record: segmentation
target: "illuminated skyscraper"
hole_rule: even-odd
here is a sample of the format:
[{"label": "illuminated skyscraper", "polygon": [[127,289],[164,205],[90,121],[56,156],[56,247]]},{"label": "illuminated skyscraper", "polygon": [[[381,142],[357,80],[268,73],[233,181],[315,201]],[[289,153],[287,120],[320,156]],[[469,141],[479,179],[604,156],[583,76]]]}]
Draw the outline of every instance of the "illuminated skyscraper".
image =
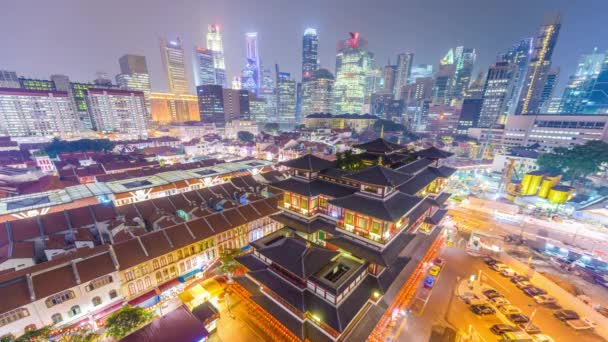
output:
[{"label": "illuminated skyscraper", "polygon": [[556,44],[561,24],[561,17],[558,15],[549,20],[541,26],[534,41],[533,48],[525,77],[524,78],[524,84],[516,113],[525,114],[531,114],[538,113],[542,105],[542,96],[545,86],[546,79],[551,67],[551,60],[553,51]]},{"label": "illuminated skyscraper", "polygon": [[408,84],[413,62],[414,54],[412,53],[402,53],[397,56],[396,75],[395,83],[393,89],[395,99],[400,99],[402,87]]},{"label": "illuminated skyscraper", "polygon": [[151,112],[150,103],[151,84],[149,75],[145,56],[133,55],[128,54],[121,57],[119,61],[121,73],[116,76],[116,82],[121,89],[142,91],[144,94],[147,113],[149,117]]},{"label": "illuminated skyscraper", "polygon": [[397,66],[393,65],[390,64],[390,59],[387,64],[383,69],[383,76],[384,82],[383,89],[384,93],[388,93],[393,94],[394,92],[395,82],[396,80]]},{"label": "illuminated skyscraper", "polygon": [[184,51],[182,47],[181,39],[179,37],[175,40],[171,41],[161,40],[161,52],[163,64],[167,78],[169,93],[184,94],[188,93],[188,83],[185,65],[185,60]]},{"label": "illuminated skyscraper", "polygon": [[216,84],[226,87],[226,76],[224,56],[222,36],[219,25],[213,24],[208,26],[207,39],[207,48],[213,52],[213,59],[215,71],[215,76]]},{"label": "illuminated skyscraper", "polygon": [[196,87],[197,91],[198,103],[200,114],[200,120],[204,122],[224,123],[224,104],[223,100],[224,98],[222,85],[206,84],[208,85],[201,85]]},{"label": "illuminated skyscraper", "polygon": [[257,94],[261,86],[261,78],[260,61],[258,47],[258,37],[257,32],[246,33],[246,57],[247,61],[243,71],[242,69],[241,84],[242,88]]},{"label": "illuminated skyscraper", "polygon": [[517,71],[516,65],[508,62],[499,62],[489,68],[483,92],[483,102],[479,118],[478,127],[491,128],[498,123],[504,123],[504,119],[507,114],[506,110],[507,102],[514,87],[514,76]]},{"label": "illuminated skyscraper", "polygon": [[455,67],[454,76],[451,87],[451,94],[452,98],[462,99],[465,95],[470,82],[471,82],[471,76],[476,58],[476,53],[474,48],[467,48],[460,46],[455,49],[455,56],[454,61]]},{"label": "illuminated skyscraper", "polygon": [[409,79],[410,84],[411,83],[415,83],[416,78],[423,78],[432,77],[433,75],[433,65],[427,64],[419,64],[412,66],[412,67]]},{"label": "illuminated skyscraper", "polygon": [[302,81],[305,82],[309,80],[314,72],[318,69],[318,38],[317,33],[315,28],[309,28],[305,30],[303,38],[302,63]]},{"label": "illuminated skyscraper", "polygon": [[525,38],[514,45],[505,53],[499,56],[497,62],[507,62],[516,65],[516,68],[514,76],[514,88],[507,102],[506,111],[509,116],[515,114],[525,81],[525,77],[531,54],[531,49],[533,41],[533,38]]},{"label": "illuminated skyscraper", "polygon": [[333,109],[333,98],[334,76],[326,69],[319,69],[312,73],[311,79],[307,82],[303,83],[303,92],[302,115],[303,117],[315,113],[332,113]]},{"label": "illuminated skyscraper", "polygon": [[336,80],[334,88],[334,114],[343,114],[347,113],[356,114],[362,113],[364,106],[366,83],[366,79],[370,70],[373,68],[373,54],[365,50],[366,43],[360,36],[358,32],[350,32],[350,38],[340,42],[338,52],[336,58]]},{"label": "illuminated skyscraper", "polygon": [[139,137],[143,137],[147,136],[148,123],[147,114],[145,107],[145,100],[143,92],[137,91],[110,89],[89,88],[87,91],[87,102],[97,130],[106,133],[117,133],[130,134]]},{"label": "illuminated skyscraper", "polygon": [[538,109],[543,113],[547,113],[548,108],[552,99],[554,90],[557,84],[559,76],[560,68],[556,67],[550,69],[545,78],[544,86],[543,86],[540,99],[541,107]]},{"label": "illuminated skyscraper", "polygon": [[281,123],[292,125],[296,123],[296,82],[291,77],[290,73],[280,72],[278,64],[275,66],[277,79],[276,81],[277,103],[278,122]]},{"label": "illuminated skyscraper", "polygon": [[562,99],[561,109],[565,113],[579,113],[587,101],[596,78],[597,78],[602,68],[602,64],[607,54],[598,52],[596,47],[591,54],[582,55],[579,61],[577,69],[574,75],[570,77],[563,94]]},{"label": "illuminated skyscraper", "polygon": [[216,74],[215,70],[214,63],[213,51],[209,49],[197,47],[194,51],[194,59],[193,63],[195,79],[195,85],[198,86],[203,85],[216,84]]}]

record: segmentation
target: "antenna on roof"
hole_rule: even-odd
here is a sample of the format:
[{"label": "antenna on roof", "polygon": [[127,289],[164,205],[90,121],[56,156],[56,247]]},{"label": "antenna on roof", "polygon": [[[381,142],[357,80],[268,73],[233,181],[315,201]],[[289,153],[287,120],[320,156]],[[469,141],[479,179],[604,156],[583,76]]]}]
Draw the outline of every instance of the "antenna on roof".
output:
[{"label": "antenna on roof", "polygon": [[380,138],[384,139],[382,138],[384,138],[384,126],[383,123],[381,127]]}]

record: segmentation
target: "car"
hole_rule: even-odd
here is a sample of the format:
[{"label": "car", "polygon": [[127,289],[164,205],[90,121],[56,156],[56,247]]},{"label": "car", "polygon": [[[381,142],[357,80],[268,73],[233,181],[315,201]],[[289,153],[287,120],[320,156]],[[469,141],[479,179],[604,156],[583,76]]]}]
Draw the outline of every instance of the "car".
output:
[{"label": "car", "polygon": [[580,319],[580,317],[578,313],[572,310],[564,309],[566,310],[558,310],[553,313],[554,316],[560,320],[564,322],[570,320],[576,320]]},{"label": "car", "polygon": [[525,294],[531,297],[547,294],[548,293],[544,290],[534,286],[533,286],[523,289],[523,290]]},{"label": "car", "polygon": [[428,274],[432,276],[437,276],[441,270],[440,266],[434,265],[433,266],[429,268]]},{"label": "car", "polygon": [[532,341],[527,333],[519,331],[516,331],[512,332],[507,332],[502,335],[502,339],[499,341],[510,342],[530,342]]},{"label": "car", "polygon": [[517,327],[506,324],[495,324],[490,328],[491,332],[497,335],[501,335],[506,332],[511,332],[516,331],[519,329]]},{"label": "car", "polygon": [[499,306],[498,309],[500,312],[506,315],[513,314],[520,314],[521,312],[521,310],[517,307],[513,305],[502,305],[504,306]]},{"label": "car", "polygon": [[487,257],[484,259],[484,263],[489,266],[491,266],[499,262],[495,259],[491,257]]},{"label": "car", "polygon": [[533,285],[531,282],[527,281],[521,281],[517,283],[516,284],[517,288],[522,289],[522,290],[528,287],[534,286]]},{"label": "car", "polygon": [[498,272],[502,271],[504,269],[508,268],[508,265],[501,263],[496,263],[492,265],[491,264],[491,269],[492,269]]},{"label": "car", "polygon": [[512,269],[510,268],[504,268],[500,273],[501,275],[505,277],[509,277],[509,278],[514,276],[518,274]]},{"label": "car", "polygon": [[490,299],[498,297],[502,297],[502,295],[498,292],[495,290],[486,290],[482,292],[488,299]]},{"label": "car", "polygon": [[434,286],[435,282],[435,277],[431,275],[430,275],[426,277],[424,281],[424,287],[427,288],[432,288]]},{"label": "car", "polygon": [[565,321],[566,324],[572,328],[576,330],[589,330],[594,329],[597,324],[587,318],[580,318],[582,319],[573,320],[569,320]]},{"label": "car", "polygon": [[541,333],[541,329],[537,326],[531,323],[532,322],[528,322],[526,323],[519,323],[517,326],[522,330],[529,334],[536,334]]},{"label": "car", "polygon": [[445,264],[445,260],[444,259],[437,257],[439,258],[435,258],[432,263],[434,263],[432,264],[438,266],[442,269]]},{"label": "car", "polygon": [[543,334],[535,334],[531,335],[531,337],[534,342],[554,342],[554,341],[550,336]]},{"label": "car", "polygon": [[510,281],[515,284],[516,284],[520,283],[518,282],[529,281],[529,278],[521,275],[516,275],[512,277],[511,277]]},{"label": "car", "polygon": [[596,311],[605,317],[608,317],[608,308],[606,307],[600,307],[596,309]]},{"label": "car", "polygon": [[519,324],[520,323],[527,323],[529,322],[529,318],[527,316],[520,313],[514,313],[512,314],[505,315],[511,322]]},{"label": "car", "polygon": [[495,310],[491,307],[487,305],[482,304],[480,305],[472,305],[470,306],[470,310],[477,315],[487,315],[494,314],[495,312]]},{"label": "car", "polygon": [[499,296],[500,297],[495,297],[490,299],[490,302],[494,305],[498,307],[499,306],[509,305],[510,303],[508,300],[503,297]]},{"label": "car", "polygon": [[538,295],[533,297],[533,300],[538,304],[544,305],[551,304],[557,304],[557,300],[556,298],[549,295],[543,294],[545,295]]}]

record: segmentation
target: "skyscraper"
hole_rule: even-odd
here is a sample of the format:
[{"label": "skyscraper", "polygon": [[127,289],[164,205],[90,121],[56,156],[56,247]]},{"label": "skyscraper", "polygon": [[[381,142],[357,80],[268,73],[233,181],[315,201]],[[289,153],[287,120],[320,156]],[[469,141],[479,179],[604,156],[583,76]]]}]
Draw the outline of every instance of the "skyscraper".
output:
[{"label": "skyscraper", "polygon": [[575,74],[570,77],[562,96],[561,110],[565,113],[580,113],[588,99],[595,80],[601,71],[603,62],[607,54],[598,52],[596,47],[592,53],[583,55],[580,58]]},{"label": "skyscraper", "polygon": [[542,89],[540,100],[540,112],[547,113],[548,108],[552,99],[554,90],[557,84],[559,76],[560,68],[556,67],[550,69],[545,79],[544,85]]},{"label": "skyscraper", "polygon": [[224,123],[224,114],[223,89],[221,85],[208,84],[204,85],[200,85],[196,87],[200,114],[200,120],[204,122]]},{"label": "skyscraper", "polygon": [[0,88],[19,88],[20,86],[19,80],[17,75],[15,71],[0,70]]},{"label": "skyscraper", "polygon": [[314,72],[318,69],[318,38],[316,29],[312,28],[307,28],[304,33],[303,39],[302,62],[302,81],[305,82],[309,80]]},{"label": "skyscraper", "polygon": [[216,84],[216,74],[214,60],[213,51],[209,49],[197,47],[194,51],[194,59],[193,63],[195,79],[195,84],[196,86],[212,84]]},{"label": "skyscraper", "polygon": [[550,70],[552,54],[556,44],[561,24],[561,17],[558,15],[547,20],[545,24],[541,25],[533,44],[533,48],[527,70],[524,80],[524,84],[518,106],[517,113],[524,114],[529,114],[538,113],[542,104],[542,96],[545,85],[545,81]]},{"label": "skyscraper", "polygon": [[507,102],[507,106],[506,110],[508,115],[512,115],[516,113],[520,96],[521,96],[522,90],[525,83],[525,77],[531,54],[531,49],[533,41],[533,38],[526,38],[521,40],[510,48],[506,53],[500,54],[496,62],[507,62],[516,65],[516,68],[514,76],[514,88]]},{"label": "skyscraper", "polygon": [[87,102],[97,130],[106,133],[118,133],[131,134],[140,137],[147,136],[148,122],[143,91],[136,91],[109,89],[88,88],[87,92]]},{"label": "skyscraper", "polygon": [[303,83],[303,92],[302,115],[303,117],[315,113],[331,113],[333,110],[333,98],[334,76],[326,69],[322,68],[314,71],[309,81]]},{"label": "skyscraper", "polygon": [[257,94],[261,86],[261,79],[260,60],[258,48],[258,36],[257,32],[246,33],[246,65],[242,72],[241,81],[241,86],[242,88]]},{"label": "skyscraper", "polygon": [[402,53],[397,56],[396,75],[395,83],[393,88],[394,92],[394,97],[399,100],[401,96],[401,91],[402,87],[410,83],[409,81],[414,55],[413,53]]},{"label": "skyscraper", "polygon": [[465,95],[471,80],[471,76],[476,58],[476,53],[474,48],[467,48],[460,46],[455,49],[455,67],[454,76],[451,87],[451,94],[452,98],[462,99]]},{"label": "skyscraper", "polygon": [[413,65],[411,71],[410,75],[409,80],[410,83],[414,83],[417,78],[421,78],[432,77],[433,75],[433,65],[427,64],[416,64],[418,65]]},{"label": "skyscraper", "polygon": [[516,65],[505,62],[499,62],[489,68],[484,89],[483,98],[483,102],[479,118],[478,127],[491,128],[498,123],[504,123],[504,119],[507,114],[506,109],[507,102],[514,87],[514,75],[516,72]]},{"label": "skyscraper", "polygon": [[608,54],[603,61],[601,70],[593,82],[589,95],[584,104],[582,112],[586,114],[608,114]]},{"label": "skyscraper", "polygon": [[181,39],[179,37],[175,40],[169,41],[161,40],[161,52],[163,64],[167,78],[169,93],[184,94],[188,93],[188,81],[186,72],[184,51],[182,45]]},{"label": "skyscraper", "polygon": [[373,54],[365,50],[366,44],[358,32],[350,32],[350,38],[340,42],[338,52],[336,58],[336,81],[334,87],[334,114],[343,114],[347,113],[356,114],[361,113],[364,105],[366,85],[366,78],[369,72],[373,67]]},{"label": "skyscraper", "polygon": [[151,111],[150,104],[151,84],[148,70],[145,56],[127,54],[122,56],[119,60],[119,62],[121,73],[116,76],[116,82],[121,89],[142,91],[144,94],[146,109],[149,117]]},{"label": "skyscraper", "polygon": [[213,59],[215,71],[215,82],[223,87],[227,86],[224,56],[222,36],[219,25],[214,24],[208,25],[207,40],[207,48],[213,52]]},{"label": "skyscraper", "polygon": [[387,64],[383,69],[383,77],[384,83],[383,92],[387,93],[394,94],[394,90],[396,78],[397,66],[393,65],[390,64],[390,59]]},{"label": "skyscraper", "polygon": [[280,72],[278,64],[275,66],[277,79],[276,81],[277,103],[277,108],[278,122],[281,123],[292,125],[296,123],[296,82],[291,77],[290,73]]}]

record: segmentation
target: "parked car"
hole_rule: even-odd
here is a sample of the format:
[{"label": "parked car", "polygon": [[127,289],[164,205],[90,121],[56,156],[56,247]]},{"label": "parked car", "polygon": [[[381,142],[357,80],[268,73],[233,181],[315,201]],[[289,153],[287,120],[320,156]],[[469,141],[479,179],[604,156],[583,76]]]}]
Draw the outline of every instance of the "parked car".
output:
[{"label": "parked car", "polygon": [[534,286],[533,285],[531,282],[527,281],[521,281],[517,283],[516,284],[517,288],[522,289],[522,290],[528,287]]},{"label": "parked car", "polygon": [[470,310],[477,315],[487,315],[494,314],[495,312],[495,310],[491,307],[490,306],[481,304],[482,305],[472,305],[470,306]]},{"label": "parked car", "polygon": [[566,323],[567,325],[576,330],[589,330],[594,328],[597,324],[594,322],[586,318],[581,318],[583,319],[567,320]]},{"label": "parked car", "polygon": [[525,323],[521,323],[517,325],[519,328],[529,334],[536,334],[541,333],[541,329],[537,326],[529,322]]},{"label": "parked car", "polygon": [[529,278],[522,275],[516,275],[512,277],[511,277],[510,281],[513,283],[518,284],[519,282],[528,281],[529,281]]},{"label": "parked car", "polygon": [[424,287],[427,288],[432,288],[434,286],[435,282],[435,277],[431,275],[430,275],[426,277],[424,281]]},{"label": "parked car", "polygon": [[493,289],[482,290],[482,294],[489,298],[499,296],[501,296],[499,292]]},{"label": "parked car", "polygon": [[433,260],[433,265],[439,266],[442,269],[445,264],[445,260],[441,258],[438,257]]},{"label": "parked car", "polygon": [[595,310],[599,312],[599,313],[605,317],[608,317],[608,308],[606,307],[600,307]]},{"label": "parked car", "polygon": [[543,334],[534,334],[532,335],[531,336],[533,341],[536,342],[555,342],[550,336]]},{"label": "parked car", "polygon": [[490,328],[491,332],[497,335],[502,335],[503,333],[516,331],[519,329],[514,326],[513,326],[506,324],[495,324]]},{"label": "parked car", "polygon": [[501,340],[499,341],[510,342],[532,342],[532,341],[528,334],[524,332],[519,331],[515,331],[513,332],[507,332],[503,334]]},{"label": "parked car", "polygon": [[496,271],[499,272],[500,272],[504,269],[508,268],[508,265],[501,263],[496,263],[492,265],[491,264],[491,268]]},{"label": "parked car", "polygon": [[520,313],[512,313],[514,314],[510,314],[506,315],[507,318],[514,323],[518,323],[516,324],[523,323],[527,323],[529,322],[529,318],[527,316]]},{"label": "parked car", "polygon": [[501,275],[505,277],[509,277],[509,278],[514,276],[517,275],[516,271],[510,268],[504,268],[500,273]]},{"label": "parked car", "polygon": [[434,265],[433,266],[429,268],[428,274],[432,276],[437,276],[441,270],[440,266]]},{"label": "parked car", "polygon": [[504,305],[497,308],[502,313],[506,315],[513,314],[520,314],[521,312],[521,310],[517,307],[513,305]]},{"label": "parked car", "polygon": [[572,310],[558,310],[553,313],[553,315],[561,321],[576,320],[580,319],[580,317],[577,312],[576,312]]},{"label": "parked car", "polygon": [[508,300],[503,297],[499,296],[501,297],[495,297],[490,299],[490,302],[494,305],[498,307],[499,306],[509,305],[510,303]]},{"label": "parked car", "polygon": [[484,263],[489,266],[491,266],[499,262],[495,259],[490,257],[486,257],[484,260]]},{"label": "parked car", "polygon": [[532,297],[540,295],[544,295],[548,293],[544,290],[534,286],[530,286],[532,287],[527,287],[523,289],[524,293],[529,296]]},{"label": "parked car", "polygon": [[557,299],[554,297],[544,294],[546,295],[538,295],[533,297],[534,301],[539,304],[544,305],[551,304],[555,304],[557,303]]}]

